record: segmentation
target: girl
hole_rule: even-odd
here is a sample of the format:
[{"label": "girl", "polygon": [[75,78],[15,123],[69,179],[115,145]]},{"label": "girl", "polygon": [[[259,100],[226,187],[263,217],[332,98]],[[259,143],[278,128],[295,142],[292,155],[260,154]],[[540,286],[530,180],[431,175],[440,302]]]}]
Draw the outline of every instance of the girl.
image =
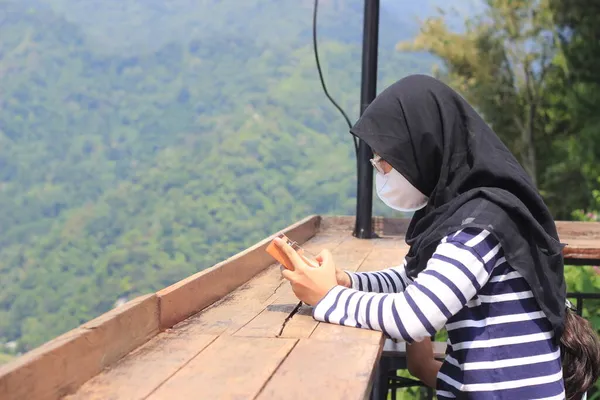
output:
[{"label": "girl", "polygon": [[377,193],[389,207],[402,211],[416,211],[405,236],[410,249],[402,265],[378,272],[352,273],[336,269],[330,253],[324,250],[319,259],[321,268],[310,268],[295,251],[280,240],[276,241],[294,263],[294,270],[282,271],[298,298],[314,307],[313,317],[320,321],[381,331],[391,338],[417,344],[409,352],[422,355],[430,353],[429,337],[445,326],[449,336],[447,356],[441,365],[428,356],[418,372],[411,357],[412,370],[421,374],[424,381],[436,386],[438,398],[499,399],[565,399],[565,381],[570,385],[581,385],[580,377],[570,384],[570,375],[563,380],[560,339],[571,334],[574,327],[592,338],[589,349],[571,349],[570,360],[580,360],[584,353],[588,358],[579,374],[589,376],[584,386],[566,392],[581,394],[597,380],[600,355],[596,334],[577,320],[574,325],[565,324],[566,292],[563,270],[562,249],[552,217],[530,179],[516,160],[491,129],[465,100],[446,85],[431,77],[415,75],[400,80],[381,93],[367,109],[350,132],[373,148]]}]

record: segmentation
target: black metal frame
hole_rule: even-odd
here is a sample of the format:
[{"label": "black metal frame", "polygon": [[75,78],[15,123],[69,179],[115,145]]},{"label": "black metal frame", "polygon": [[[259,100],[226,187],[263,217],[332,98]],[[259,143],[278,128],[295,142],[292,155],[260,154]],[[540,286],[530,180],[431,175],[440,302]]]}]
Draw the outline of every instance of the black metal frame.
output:
[{"label": "black metal frame", "polygon": [[[379,0],[365,0],[364,16],[362,60],[361,95],[360,112],[361,115],[376,96],[378,41],[379,19]],[[373,168],[369,160],[372,156],[372,150],[365,142],[359,139],[357,155],[357,194],[356,217],[354,236],[363,239],[369,239],[375,237],[372,227]]]},{"label": "black metal frame", "polygon": [[391,400],[396,400],[397,392],[398,389],[405,389],[413,387],[420,387],[425,388],[427,395],[427,399],[433,399],[434,394],[434,390],[428,387],[422,382],[415,379],[397,376],[397,371],[407,369],[407,362],[406,357],[396,357],[392,355],[387,355],[383,354],[381,358],[376,371],[375,381],[373,387],[370,398],[372,400],[388,399],[388,395],[391,390]]},{"label": "black metal frame", "polygon": [[576,303],[575,305],[576,309],[576,313],[580,316],[582,316],[584,300],[589,299],[591,299],[600,300],[600,293],[588,293],[574,292],[572,293],[567,293],[567,298],[572,298],[576,299]]}]

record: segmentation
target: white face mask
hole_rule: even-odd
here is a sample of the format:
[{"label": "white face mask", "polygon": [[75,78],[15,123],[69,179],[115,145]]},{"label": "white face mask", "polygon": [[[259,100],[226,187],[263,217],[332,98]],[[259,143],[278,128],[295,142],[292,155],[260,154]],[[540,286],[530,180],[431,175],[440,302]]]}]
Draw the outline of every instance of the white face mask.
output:
[{"label": "white face mask", "polygon": [[389,173],[383,174],[379,172],[376,173],[376,188],[379,198],[388,206],[396,210],[406,212],[410,212],[418,210],[426,206],[429,198],[423,194],[417,189],[401,174],[393,168]]}]

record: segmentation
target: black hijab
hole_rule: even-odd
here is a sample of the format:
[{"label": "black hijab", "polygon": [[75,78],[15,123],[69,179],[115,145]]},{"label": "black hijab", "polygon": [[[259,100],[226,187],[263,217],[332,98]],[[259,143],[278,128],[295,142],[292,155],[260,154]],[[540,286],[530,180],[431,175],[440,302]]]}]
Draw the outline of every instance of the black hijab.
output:
[{"label": "black hijab", "polygon": [[410,248],[407,258],[407,273],[413,277],[423,270],[441,239],[449,234],[468,227],[487,229],[501,242],[507,262],[528,282],[539,305],[553,326],[556,340],[560,338],[563,329],[566,289],[563,272],[564,266],[562,251],[554,221],[531,179],[494,132],[462,97],[440,81],[424,75],[411,75],[391,85],[374,100],[351,130],[352,134],[363,140],[378,154],[413,185],[430,198],[427,206],[414,214],[406,235],[406,241]]}]

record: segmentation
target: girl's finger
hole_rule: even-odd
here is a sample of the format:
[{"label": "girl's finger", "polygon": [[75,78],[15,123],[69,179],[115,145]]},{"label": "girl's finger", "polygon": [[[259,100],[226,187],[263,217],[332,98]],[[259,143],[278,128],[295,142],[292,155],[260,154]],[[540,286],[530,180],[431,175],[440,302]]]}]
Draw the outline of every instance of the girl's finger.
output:
[{"label": "girl's finger", "polygon": [[293,264],[295,268],[299,268],[300,269],[305,268],[305,263],[297,252],[290,246],[284,241],[280,238],[275,238],[274,242],[276,246],[278,246],[288,257]]},{"label": "girl's finger", "polygon": [[318,260],[314,261],[302,255],[299,256],[304,260],[305,263],[314,268],[316,268],[320,266],[320,262]]},{"label": "girl's finger", "polygon": [[321,263],[328,262],[328,261],[332,260],[332,255],[330,251],[326,249],[322,251],[319,256],[321,257]]},{"label": "girl's finger", "polygon": [[294,280],[295,276],[294,272],[290,270],[284,269],[281,273],[283,277],[284,278],[289,281],[291,282]]}]

